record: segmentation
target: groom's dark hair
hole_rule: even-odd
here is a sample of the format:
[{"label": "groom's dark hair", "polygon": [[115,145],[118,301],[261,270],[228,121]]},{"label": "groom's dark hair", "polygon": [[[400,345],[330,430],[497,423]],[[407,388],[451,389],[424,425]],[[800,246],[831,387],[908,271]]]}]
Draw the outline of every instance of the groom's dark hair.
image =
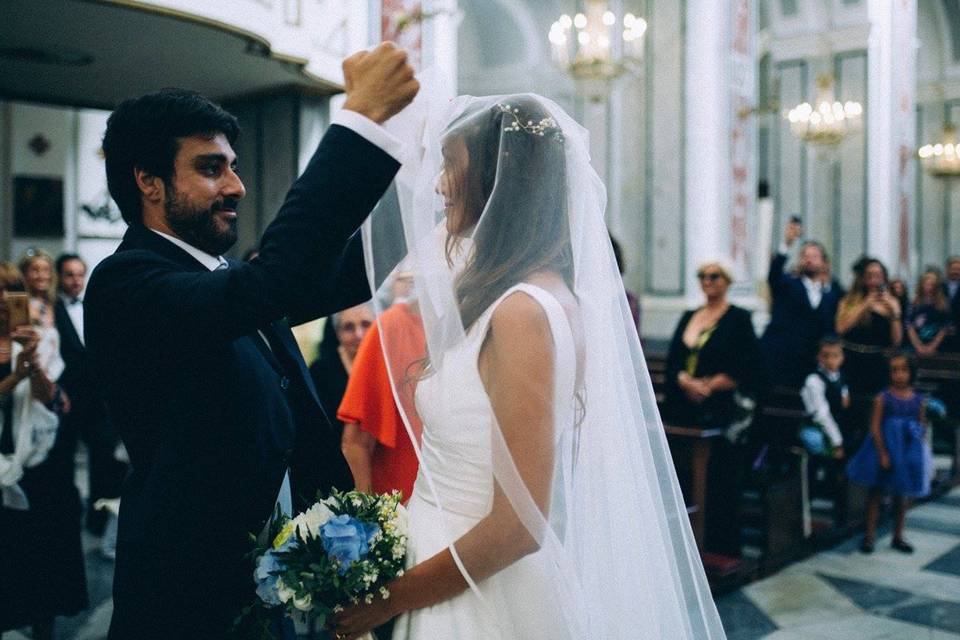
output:
[{"label": "groom's dark hair", "polygon": [[134,169],[142,169],[160,178],[169,186],[174,170],[174,160],[180,146],[179,139],[196,135],[212,138],[221,132],[232,145],[239,134],[240,128],[236,117],[197,92],[175,88],[166,88],[159,91],[122,102],[109,118],[102,143],[109,191],[127,224],[141,223],[142,217],[141,194],[136,182]]}]

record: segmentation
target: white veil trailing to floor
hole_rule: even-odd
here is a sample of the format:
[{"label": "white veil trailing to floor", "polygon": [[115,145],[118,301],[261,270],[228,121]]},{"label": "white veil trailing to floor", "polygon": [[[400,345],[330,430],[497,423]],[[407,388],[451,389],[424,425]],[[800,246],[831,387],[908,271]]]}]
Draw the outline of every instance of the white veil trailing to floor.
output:
[{"label": "white veil trailing to floor", "polygon": [[[405,139],[407,158],[392,190],[363,227],[366,261],[375,301],[382,299],[397,263],[415,274],[414,300],[426,335],[427,353],[411,354],[403,329],[394,330],[381,304],[381,337],[395,395],[422,464],[413,498],[431,505],[431,536],[443,538],[471,589],[457,600],[471,599],[470,615],[449,615],[450,637],[610,639],[662,638],[700,640],[724,637],[691,530],[649,378],[605,224],[606,189],[590,163],[587,132],[552,101],[535,95],[461,97],[452,101],[425,97],[389,127]],[[525,402],[548,409],[549,445],[535,449],[515,444],[501,414],[483,397],[487,413],[479,418],[470,392],[478,386],[477,358],[467,345],[485,345],[492,310],[508,294],[546,273],[572,294],[563,305],[553,293],[535,297],[547,312],[553,341],[552,384],[519,383],[511,392]],[[532,553],[490,578],[473,568],[490,564],[479,555],[498,553],[498,540],[461,542],[470,522],[496,516],[501,520],[492,530],[522,530],[535,542]],[[456,485],[476,469],[487,475],[486,513],[464,513],[473,495],[458,495]],[[536,466],[522,456],[544,456],[552,470],[547,501],[542,496],[542,479],[523,475]],[[522,626],[530,616],[543,621],[542,634]],[[467,432],[479,424],[484,428],[478,447]],[[421,394],[432,381],[445,387],[441,393]],[[417,538],[416,505],[412,505],[412,538]]]}]

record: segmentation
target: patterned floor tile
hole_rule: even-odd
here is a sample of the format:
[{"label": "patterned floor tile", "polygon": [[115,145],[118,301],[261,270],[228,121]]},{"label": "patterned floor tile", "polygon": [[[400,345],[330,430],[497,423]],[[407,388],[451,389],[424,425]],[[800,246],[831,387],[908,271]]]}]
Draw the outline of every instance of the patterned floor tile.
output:
[{"label": "patterned floor tile", "polygon": [[[925,640],[934,637],[932,630],[903,621],[866,614],[861,614],[838,620],[824,621],[787,629],[785,631],[797,633],[799,638],[839,640]],[[952,640],[960,637],[949,633],[946,637]]]},{"label": "patterned floor tile", "polygon": [[931,571],[953,575],[960,576],[960,544],[950,551],[934,560],[923,567],[924,571]]},{"label": "patterned floor tile", "polygon": [[960,603],[929,598],[906,591],[879,586],[870,583],[827,576],[822,577],[859,607],[872,614],[949,632],[960,630]]},{"label": "patterned floor tile", "polygon": [[727,640],[757,640],[764,638],[777,629],[777,625],[746,595],[741,590],[721,598],[717,603],[717,607],[723,621],[725,631],[727,635]]},{"label": "patterned floor tile", "polygon": [[945,521],[941,519],[931,518],[920,515],[913,516],[912,514],[907,517],[906,524],[907,529],[917,529],[925,531],[941,533],[960,537],[960,508],[958,508],[958,516],[951,521]]},{"label": "patterned floor tile", "polygon": [[796,571],[791,568],[754,584],[747,586],[743,590],[762,611],[781,628],[785,629],[826,620],[838,620],[863,613],[856,605],[837,591],[830,583],[817,575]]}]

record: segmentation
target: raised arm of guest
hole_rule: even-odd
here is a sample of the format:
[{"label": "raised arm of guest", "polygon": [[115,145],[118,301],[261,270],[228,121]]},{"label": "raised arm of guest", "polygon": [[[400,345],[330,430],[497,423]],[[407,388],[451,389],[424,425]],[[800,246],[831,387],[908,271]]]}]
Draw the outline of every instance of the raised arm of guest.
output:
[{"label": "raised arm of guest", "polygon": [[770,288],[771,296],[776,297],[784,291],[787,281],[787,274],[784,273],[785,266],[789,258],[788,254],[790,249],[803,233],[803,226],[798,222],[791,220],[788,224],[784,232],[784,238],[783,242],[774,255],[771,260],[767,280]]}]

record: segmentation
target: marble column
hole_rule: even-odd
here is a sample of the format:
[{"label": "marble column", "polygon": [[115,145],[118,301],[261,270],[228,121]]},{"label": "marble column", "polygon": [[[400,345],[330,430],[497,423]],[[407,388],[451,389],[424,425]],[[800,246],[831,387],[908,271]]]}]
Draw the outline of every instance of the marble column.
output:
[{"label": "marble column", "polygon": [[917,0],[871,0],[868,6],[871,27],[868,52],[869,77],[868,84],[870,110],[866,114],[869,145],[868,176],[868,249],[871,254],[883,260],[893,275],[911,277],[916,269],[915,225],[916,117],[916,54]]},{"label": "marble column", "polygon": [[688,177],[685,199],[686,218],[686,296],[690,302],[702,298],[696,278],[696,267],[705,260],[718,259],[730,264],[737,280],[735,292],[749,296],[755,292],[753,281],[755,234],[752,230],[756,213],[756,117],[750,109],[757,101],[756,68],[758,64],[755,32],[756,0],[717,2],[710,0],[688,0],[686,16],[686,118],[685,172]]}]

